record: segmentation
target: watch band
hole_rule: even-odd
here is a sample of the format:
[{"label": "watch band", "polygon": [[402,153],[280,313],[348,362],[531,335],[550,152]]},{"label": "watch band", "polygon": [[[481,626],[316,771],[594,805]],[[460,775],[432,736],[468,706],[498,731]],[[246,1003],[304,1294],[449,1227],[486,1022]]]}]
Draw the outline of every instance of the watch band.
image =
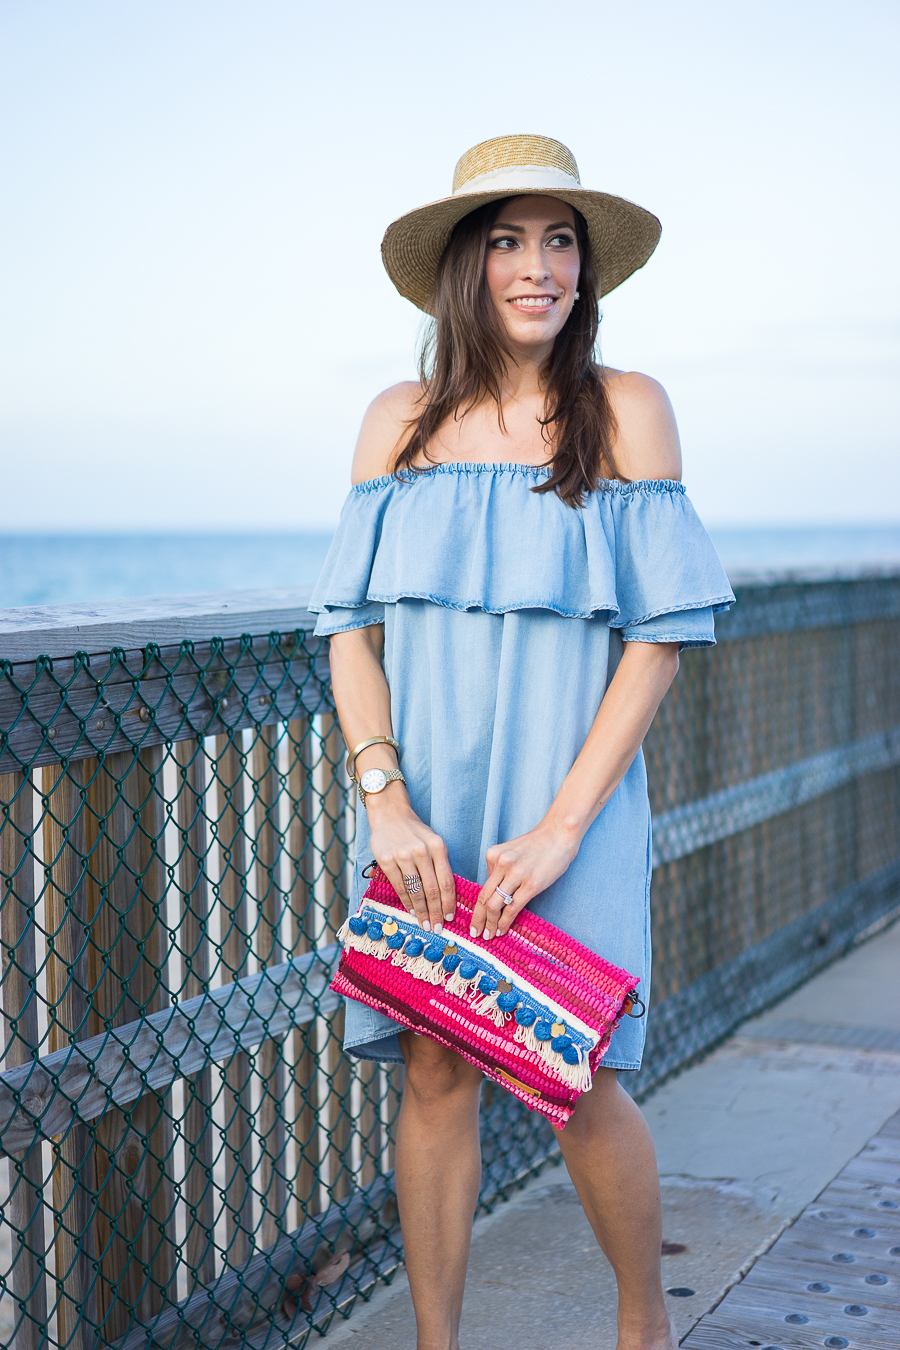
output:
[{"label": "watch band", "polygon": [[349,753],[346,766],[348,777],[355,782],[355,764],[358,754],[368,747],[378,744],[388,744],[396,750],[399,759],[401,755],[401,748],[399,742],[391,736],[383,735],[378,735],[367,739],[360,743]]},{"label": "watch band", "polygon": [[[398,769],[382,770],[385,775],[385,784],[378,791],[383,791],[389,782],[394,781],[399,781],[405,784],[406,780],[402,772]],[[358,781],[357,788],[361,802],[365,807],[367,795],[376,795],[365,792]]]}]

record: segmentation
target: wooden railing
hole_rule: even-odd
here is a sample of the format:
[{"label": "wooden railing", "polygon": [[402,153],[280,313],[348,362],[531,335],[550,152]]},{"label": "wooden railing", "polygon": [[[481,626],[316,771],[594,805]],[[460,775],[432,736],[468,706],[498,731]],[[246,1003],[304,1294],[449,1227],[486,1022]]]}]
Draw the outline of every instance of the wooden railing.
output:
[{"label": "wooden railing", "polygon": [[[392,1128],[400,1092],[397,1067],[352,1064],[340,1052],[342,1012],[327,988],[348,899],[353,813],[327,671],[327,644],[312,640],[304,592],[227,594],[0,614],[0,933],[6,1048],[0,1083],[0,1149],[8,1156],[9,1182],[0,1235],[0,1342],[25,1350],[46,1346],[213,1347],[298,1343],[401,1259],[392,1188]],[[900,607],[900,577],[745,584],[712,652],[688,652],[646,744],[655,820],[655,986],[645,1067],[633,1088],[644,1091],[900,905]],[[504,1093],[488,1093],[484,1108],[485,1204],[554,1155],[553,1135]]]}]

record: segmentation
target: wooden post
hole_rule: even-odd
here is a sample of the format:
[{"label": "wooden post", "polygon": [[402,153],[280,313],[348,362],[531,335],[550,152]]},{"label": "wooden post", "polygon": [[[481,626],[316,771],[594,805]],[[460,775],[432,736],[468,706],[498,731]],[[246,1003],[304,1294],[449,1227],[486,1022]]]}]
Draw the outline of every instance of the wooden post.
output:
[{"label": "wooden post", "polygon": [[[45,868],[48,879],[46,901],[48,944],[47,988],[50,1007],[49,1043],[52,1052],[88,1036],[88,921],[86,891],[84,787],[97,763],[93,759],[44,767],[42,778]],[[76,1121],[54,1141],[54,1194],[58,1343],[69,1350],[94,1350],[97,1339],[97,1309],[95,1253],[95,1213],[93,1139],[91,1127]]]},{"label": "wooden post", "polygon": [[[259,909],[257,944],[260,969],[284,960],[278,928],[282,912],[282,898],[277,884],[281,851],[277,817],[279,789],[277,759],[280,724],[260,727],[254,748],[253,762],[256,787],[256,869]],[[269,1038],[261,1046],[255,1059],[261,1081],[262,1099],[259,1110],[260,1162],[260,1187],[263,1211],[260,1229],[260,1241],[263,1249],[273,1245],[284,1231],[288,1192],[286,1171],[284,1042]]]},{"label": "wooden post", "polygon": [[[182,998],[187,999],[206,991],[210,973],[210,946],[207,928],[209,896],[206,865],[205,766],[202,741],[191,739],[176,743],[179,782],[177,804],[180,847],[180,885],[183,899],[181,933],[183,972]],[[213,1279],[215,1262],[214,1227],[212,1084],[210,1066],[185,1079],[184,1135],[186,1152],[184,1192],[187,1209],[186,1263],[193,1274],[194,1287],[207,1284]]]},{"label": "wooden post", "polygon": [[[247,973],[249,950],[244,768],[240,755],[241,732],[216,737],[216,758],[219,787],[218,835],[221,854],[219,896],[222,912],[222,950],[225,981],[237,980]],[[226,1258],[229,1266],[240,1265],[248,1256],[252,1214],[249,1055],[240,1049],[233,1055],[224,1071],[225,1091],[225,1160],[226,1179],[223,1198],[226,1208]]]},{"label": "wooden post", "polygon": [[[315,853],[313,841],[314,803],[312,735],[312,718],[300,718],[288,723],[288,788],[291,814],[288,835],[292,875],[290,894],[290,951],[292,956],[302,955],[314,946],[314,897]],[[315,1052],[316,1021],[294,1031],[293,1038],[294,1123],[293,1130],[299,1157],[293,1188],[300,1212],[298,1226],[311,1215],[319,1212],[318,1195],[320,1157],[317,1100],[317,1056]]]},{"label": "wooden post", "polygon": [[[168,945],[164,914],[166,879],[163,839],[165,818],[162,794],[163,746],[155,746],[136,755],[131,751],[107,756],[90,788],[91,827],[97,838],[91,856],[93,1027],[95,1034],[164,1008],[168,1002],[165,965]],[[148,1322],[173,1297],[174,1258],[171,1097],[149,1091],[126,1110],[110,1109],[95,1124],[97,1143],[96,1187],[98,1196],[97,1243],[101,1256],[100,1307],[104,1339],[114,1340],[126,1333],[133,1321]]]},{"label": "wooden post", "polygon": [[[11,1068],[34,1058],[39,1052],[34,914],[35,902],[33,837],[33,790],[29,773],[12,773],[0,776],[0,873],[3,889],[0,898],[0,941],[2,945],[3,1007],[6,1021],[5,1066]],[[42,1151],[39,1139],[24,1153],[9,1157],[10,1189],[6,1217],[19,1249],[13,1252],[12,1291],[18,1309],[13,1350],[37,1350],[45,1340],[47,1317]]]},{"label": "wooden post", "polygon": [[[337,717],[331,714],[322,716],[322,799],[324,830],[324,910],[325,932],[320,940],[327,943],[335,940],[338,929],[344,921],[347,901],[345,890],[345,843],[344,836],[346,800],[343,772],[345,748]],[[328,1081],[328,1096],[326,1109],[329,1137],[326,1157],[331,1202],[344,1199],[352,1189],[352,1170],[350,1152],[351,1119],[349,1098],[350,1067],[342,1048],[345,1012],[342,1007],[329,1022],[327,1043],[322,1056]]]}]

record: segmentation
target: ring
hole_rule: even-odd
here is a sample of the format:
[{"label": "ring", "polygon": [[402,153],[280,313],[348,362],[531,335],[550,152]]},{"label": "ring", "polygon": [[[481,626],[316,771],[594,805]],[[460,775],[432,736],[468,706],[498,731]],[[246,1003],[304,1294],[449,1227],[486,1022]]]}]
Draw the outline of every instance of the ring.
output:
[{"label": "ring", "polygon": [[504,891],[500,886],[495,887],[495,892],[501,896],[506,906],[514,902],[514,897],[508,893]]},{"label": "ring", "polygon": [[417,873],[412,875],[404,875],[403,879],[406,890],[408,894],[418,894],[422,889],[422,882]]}]

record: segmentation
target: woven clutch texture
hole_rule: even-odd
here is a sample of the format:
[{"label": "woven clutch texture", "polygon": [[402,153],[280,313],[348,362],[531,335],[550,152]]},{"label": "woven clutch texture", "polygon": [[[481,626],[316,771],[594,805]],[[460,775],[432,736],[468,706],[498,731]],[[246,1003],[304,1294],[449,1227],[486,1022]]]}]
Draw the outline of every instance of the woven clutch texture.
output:
[{"label": "woven clutch texture", "polygon": [[366,1004],[407,1027],[453,1049],[562,1129],[580,1096],[589,1086],[619,1020],[636,1003],[636,980],[525,908],[507,934],[488,941],[469,937],[470,919],[481,887],[456,876],[457,910],[441,935],[425,933],[405,909],[381,870],[376,868],[358,913],[348,919],[337,936],[345,948],[331,988]]}]

